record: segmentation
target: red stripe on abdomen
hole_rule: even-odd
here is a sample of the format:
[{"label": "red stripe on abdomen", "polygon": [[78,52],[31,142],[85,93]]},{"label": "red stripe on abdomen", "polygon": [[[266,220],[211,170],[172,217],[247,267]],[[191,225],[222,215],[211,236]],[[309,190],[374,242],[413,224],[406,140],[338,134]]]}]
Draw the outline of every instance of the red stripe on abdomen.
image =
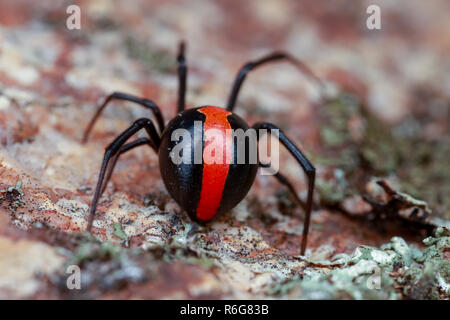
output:
[{"label": "red stripe on abdomen", "polygon": [[[231,158],[231,145],[232,139],[231,126],[226,117],[232,113],[221,108],[212,106],[208,106],[197,110],[206,116],[203,126],[205,137],[205,145],[203,151],[203,171],[202,184],[200,198],[196,212],[196,217],[204,221],[212,219],[217,212],[220,204],[229,168],[229,162]],[[220,161],[211,163],[213,158]],[[210,163],[207,163],[206,159],[207,157]],[[213,149],[215,151],[210,153]]]}]

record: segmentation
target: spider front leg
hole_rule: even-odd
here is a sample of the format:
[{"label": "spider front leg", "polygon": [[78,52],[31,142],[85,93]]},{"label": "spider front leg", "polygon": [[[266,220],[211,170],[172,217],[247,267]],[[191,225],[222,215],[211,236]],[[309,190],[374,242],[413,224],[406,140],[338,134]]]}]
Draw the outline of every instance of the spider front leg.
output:
[{"label": "spider front leg", "polygon": [[93,199],[91,204],[88,223],[87,231],[90,232],[92,227],[96,209],[100,196],[105,186],[105,177],[111,176],[112,168],[109,167],[111,159],[113,159],[113,166],[116,158],[121,152],[122,148],[127,151],[134,147],[144,144],[141,139],[141,143],[135,142],[125,145],[127,140],[141,129],[145,129],[153,145],[158,149],[160,144],[160,138],[151,119],[142,118],[137,120],[127,129],[121,134],[106,148]]},{"label": "spider front leg", "polygon": [[86,142],[93,127],[104,109],[110,101],[115,100],[122,100],[127,101],[134,102],[150,110],[154,115],[158,125],[159,131],[162,132],[164,128],[164,120],[161,112],[158,106],[152,101],[144,98],[140,98],[129,94],[119,92],[115,92],[106,97],[106,98],[101,106],[97,110],[95,114],[86,128],[84,133],[82,142],[84,143]]},{"label": "spider front leg", "polygon": [[179,49],[177,57],[178,67],[178,78],[179,82],[178,87],[178,113],[184,110],[185,106],[186,85],[187,71],[187,67],[185,57],[185,44],[186,43],[182,42],[179,45]]},{"label": "spider front leg", "polygon": [[299,60],[286,53],[282,52],[275,52],[257,60],[246,63],[239,71],[235,79],[229,98],[227,106],[227,111],[233,111],[239,93],[242,85],[248,73],[252,70],[260,66],[271,62],[280,61],[287,61],[291,63],[310,79],[311,79],[321,88],[323,87],[323,83],[310,69],[306,64]]},{"label": "spider front leg", "polygon": [[[303,236],[301,246],[301,255],[304,255],[306,249],[307,243],[307,238],[309,230],[311,212],[312,208],[313,198],[313,194],[315,182],[315,168],[305,156],[302,152],[283,132],[283,131],[276,126],[270,123],[264,123],[256,123],[252,128],[256,130],[259,140],[260,134],[259,130],[262,129],[270,130],[267,132],[272,132],[271,130],[277,130],[273,132],[277,132],[278,132],[277,137],[279,140],[294,157],[300,165],[305,172],[308,178],[308,191],[305,212],[305,219],[303,229]],[[292,190],[293,188],[291,184]]]},{"label": "spider front leg", "polygon": [[145,144],[149,146],[157,153],[158,151],[157,147],[154,144],[150,139],[146,138],[139,138],[123,146],[120,150],[112,159],[112,161],[108,167],[100,194],[100,196],[102,195],[105,189],[107,184],[111,177],[112,173],[113,172],[118,159],[121,155],[135,148]]}]

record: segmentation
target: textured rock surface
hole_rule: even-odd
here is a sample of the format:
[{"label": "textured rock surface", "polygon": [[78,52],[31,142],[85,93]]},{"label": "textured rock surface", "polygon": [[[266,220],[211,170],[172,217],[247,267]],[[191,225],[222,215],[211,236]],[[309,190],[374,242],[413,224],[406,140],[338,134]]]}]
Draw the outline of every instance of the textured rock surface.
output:
[{"label": "textured rock surface", "polygon": [[[365,27],[367,1],[348,7],[343,2],[277,1],[238,1],[132,2],[81,1],[82,30],[68,30],[65,26],[67,15],[65,2],[0,1],[0,298],[337,298],[448,299],[450,293],[449,242],[449,152],[450,60],[450,7],[447,0],[425,3],[421,1],[381,1],[383,30],[370,32]],[[238,207],[204,228],[193,223],[168,195],[161,180],[155,153],[143,147],[121,157],[99,206],[93,234],[97,239],[83,233],[104,147],[136,118],[148,115],[138,107],[126,103],[111,105],[95,127],[90,142],[80,144],[82,133],[101,98],[113,91],[122,91],[150,98],[160,105],[166,120],[175,114],[176,95],[175,58],[177,41],[187,39],[189,72],[187,98],[189,106],[224,104],[237,69],[246,61],[276,49],[287,50],[308,64],[327,84],[327,98],[319,102],[317,89],[287,64],[268,66],[249,75],[236,109],[250,124],[265,118],[279,125],[306,151],[319,170],[309,246],[305,257],[298,256],[304,212],[296,206],[287,191],[272,178],[260,175],[248,196]],[[295,161],[282,151],[282,172],[294,179],[300,198],[306,197],[305,180]],[[68,290],[66,267],[75,264],[82,269],[82,290]],[[384,188],[375,182],[382,177],[390,188]]]}]

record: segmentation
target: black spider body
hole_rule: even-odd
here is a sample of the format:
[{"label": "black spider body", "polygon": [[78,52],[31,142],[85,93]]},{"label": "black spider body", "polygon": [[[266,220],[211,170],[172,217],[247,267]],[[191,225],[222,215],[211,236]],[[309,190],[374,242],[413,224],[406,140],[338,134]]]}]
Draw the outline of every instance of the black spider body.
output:
[{"label": "black spider body", "polygon": [[[120,155],[138,146],[147,145],[158,153],[161,176],[168,191],[173,198],[189,215],[192,219],[201,222],[209,221],[216,216],[233,208],[245,197],[252,185],[259,167],[269,167],[258,162],[251,162],[250,152],[255,147],[250,140],[243,140],[240,144],[234,141],[228,130],[243,130],[254,129],[257,133],[257,139],[261,138],[258,129],[279,130],[277,137],[298,162],[308,176],[308,193],[305,205],[298,197],[293,186],[286,177],[279,173],[274,175],[281,183],[287,186],[298,203],[302,205],[306,211],[301,248],[301,254],[305,253],[312,205],[315,175],[315,169],[296,145],[275,125],[265,122],[257,123],[250,127],[244,120],[233,112],[238,93],[248,72],[261,65],[271,61],[286,60],[292,63],[311,78],[321,85],[320,81],[304,64],[285,53],[275,53],[244,65],[238,73],[226,108],[211,106],[204,106],[185,110],[185,97],[187,69],[184,54],[184,44],[181,43],[178,56],[178,71],[179,87],[177,116],[166,125],[158,106],[150,100],[116,92],[108,96],[99,108],[86,129],[83,140],[86,141],[96,121],[107,104],[112,100],[117,99],[135,102],[153,112],[156,122],[146,118],[138,119],[106,148],[104,157],[90,211],[88,230],[91,230],[98,202],[113,171],[116,161]],[[183,158],[191,161],[175,162],[174,156],[178,143],[189,142],[192,147],[187,151],[183,150]],[[219,158],[223,156],[224,162],[210,162],[206,161],[211,146],[217,147],[213,153],[217,157],[216,150],[221,151]],[[149,138],[140,138],[128,143],[129,138],[142,129],[147,132]],[[190,134],[182,139],[173,139],[173,135],[181,129]],[[244,162],[238,160],[239,150],[245,150]],[[217,141],[225,141],[219,145]]]}]

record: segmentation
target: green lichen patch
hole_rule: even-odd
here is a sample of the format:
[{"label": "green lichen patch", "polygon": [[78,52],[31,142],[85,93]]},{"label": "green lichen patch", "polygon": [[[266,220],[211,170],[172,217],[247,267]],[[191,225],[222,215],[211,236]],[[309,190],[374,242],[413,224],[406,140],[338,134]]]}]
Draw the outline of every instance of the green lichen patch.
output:
[{"label": "green lichen patch", "polygon": [[402,160],[399,164],[396,171],[398,176],[401,181],[403,190],[415,197],[421,198],[432,205],[434,213],[443,218],[450,219],[450,199],[448,196],[450,193],[450,171],[448,168],[448,160],[450,152],[450,141],[449,137],[445,136],[439,141],[424,141],[416,138],[406,139],[398,135],[398,151],[401,155]]},{"label": "green lichen patch", "polygon": [[342,91],[335,99],[327,100],[319,110],[321,126],[322,155],[313,159],[318,163],[333,168],[339,168],[343,173],[338,177],[333,177],[325,181],[318,179],[317,188],[321,196],[321,202],[326,205],[334,205],[348,196],[359,194],[364,194],[364,182],[370,180],[372,176],[382,176],[396,175],[404,191],[414,197],[423,199],[431,205],[435,214],[444,218],[450,218],[449,206],[450,182],[450,171],[447,164],[450,151],[450,137],[445,134],[434,140],[427,140],[424,136],[424,129],[427,124],[419,120],[419,115],[412,114],[399,123],[393,126],[386,125],[368,111],[357,96]]},{"label": "green lichen patch", "polygon": [[187,264],[199,265],[207,269],[209,269],[216,265],[216,259],[209,257],[204,253],[199,253],[187,247],[173,246],[167,246],[159,248],[162,250],[162,258],[164,261],[172,263],[177,261],[181,261]]},{"label": "green lichen patch", "polygon": [[147,44],[133,37],[126,37],[124,44],[128,54],[131,58],[135,59],[141,62],[144,67],[150,71],[158,71],[162,73],[168,73],[175,69],[175,65],[176,61],[173,56],[162,50],[151,47]]},{"label": "green lichen patch", "polygon": [[123,240],[126,241],[128,240],[128,237],[124,231],[121,223],[116,223],[113,225],[114,229],[113,235],[114,235]]},{"label": "green lichen patch", "polygon": [[349,197],[356,193],[356,191],[350,187],[349,183],[345,177],[345,172],[341,169],[337,168],[333,170],[333,177],[328,179],[317,179],[316,187],[320,196],[321,203],[325,205],[332,206],[339,204],[341,201],[347,197]]},{"label": "green lichen patch", "polygon": [[24,193],[22,189],[22,181],[18,180],[15,186],[12,186],[5,189],[0,190],[0,201],[1,203],[4,199],[5,200],[9,202],[9,207],[12,211],[16,211],[19,207],[24,207],[25,205],[23,201],[22,200]]},{"label": "green lichen patch", "polygon": [[366,110],[359,97],[347,92],[342,92],[336,98],[326,101],[321,107],[319,111],[319,115],[321,119],[321,139],[326,153],[333,156],[323,159],[319,157],[318,161],[326,165],[338,166],[348,174],[358,168],[362,168],[373,174],[387,174],[395,170],[399,160],[399,156],[397,152],[395,142],[392,137],[391,129]]},{"label": "green lichen patch", "polygon": [[108,290],[116,290],[133,283],[140,283],[145,281],[152,277],[155,271],[153,268],[155,261],[153,255],[138,249],[127,249],[123,247],[115,245],[108,241],[102,242],[87,233],[82,235],[77,235],[75,240],[76,246],[73,250],[61,249],[61,254],[68,256],[67,257],[66,267],[76,265],[81,269],[81,292],[74,292],[66,290],[65,283],[67,277],[66,273],[57,275],[51,280],[60,289],[60,293],[64,295],[73,295],[78,297],[93,298],[103,293]]},{"label": "green lichen patch", "polygon": [[351,254],[340,254],[335,256],[329,261],[308,261],[309,267],[305,269],[303,277],[296,276],[278,283],[271,288],[268,293],[276,297],[286,298],[315,299],[450,299],[450,262],[447,255],[450,248],[450,234],[448,229],[441,227],[436,232],[435,236],[423,240],[426,247],[423,251],[407,244],[401,237],[395,237],[388,243],[378,248],[366,246],[359,247]]},{"label": "green lichen patch", "polygon": [[[78,266],[82,271],[81,282],[82,292],[67,292],[65,285],[66,274],[59,274],[50,280],[60,288],[60,294],[86,298],[94,298],[108,291],[116,291],[133,284],[141,284],[156,281],[156,277],[164,266],[178,262],[188,265],[193,265],[208,270],[216,265],[216,260],[202,253],[198,253],[177,240],[161,246],[156,246],[148,249],[137,247],[128,247],[128,243],[117,245],[109,241],[102,241],[87,233],[82,234],[76,234],[72,236],[72,247],[68,248],[60,248],[60,254],[67,257],[66,262],[66,267],[74,265]],[[115,227],[116,236],[120,238],[126,236],[118,223]]]}]

